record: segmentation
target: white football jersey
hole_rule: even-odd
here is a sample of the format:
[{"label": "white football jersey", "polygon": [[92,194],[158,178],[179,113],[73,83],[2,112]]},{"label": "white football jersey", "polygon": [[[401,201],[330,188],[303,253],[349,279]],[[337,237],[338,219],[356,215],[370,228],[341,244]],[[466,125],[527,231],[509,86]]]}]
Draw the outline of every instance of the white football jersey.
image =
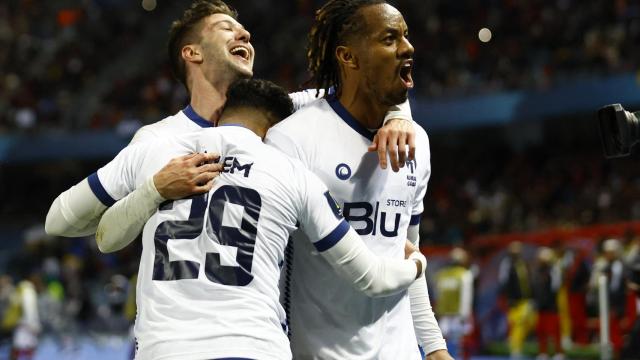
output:
[{"label": "white football jersey", "polygon": [[[428,137],[425,131],[416,124],[416,160],[408,163],[397,173],[379,168],[377,153],[367,153],[374,134],[359,124],[334,97],[330,100],[322,99],[312,103],[270,129],[266,137],[267,143],[300,160],[326,184],[342,208],[345,217],[375,255],[403,258],[408,226],[419,224],[430,171],[430,157]],[[314,249],[309,241],[300,241],[306,234],[295,232],[287,252],[287,267],[281,280],[282,300],[288,314],[291,344],[294,358],[305,359],[421,359],[412,322],[409,299],[405,292],[385,298],[370,298],[354,289],[352,285],[343,279],[331,276],[331,267]]]},{"label": "white football jersey", "polygon": [[262,143],[261,139],[245,127],[223,126],[127,147],[111,162],[91,176],[94,193],[108,202],[122,198],[154,174],[171,159],[184,154],[207,151],[220,153],[224,168],[213,189],[207,194],[164,203],[145,225],[143,233],[143,249],[137,284],[137,317],[135,327],[138,359],[213,359],[229,357],[260,359],[290,359],[291,355],[285,327],[285,313],[279,301],[278,281],[289,235],[299,227],[308,232],[319,252],[332,247],[349,229],[326,188],[319,179],[298,162]]},{"label": "white football jersey", "polygon": [[[131,141],[132,144],[149,140],[174,136],[180,134],[200,130],[198,129],[212,127],[215,125],[198,115],[192,107],[189,105],[182,110],[155,123],[144,126],[138,130]],[[308,104],[316,100],[324,95],[324,90],[322,89],[317,93],[313,88],[289,94],[296,111]]]}]

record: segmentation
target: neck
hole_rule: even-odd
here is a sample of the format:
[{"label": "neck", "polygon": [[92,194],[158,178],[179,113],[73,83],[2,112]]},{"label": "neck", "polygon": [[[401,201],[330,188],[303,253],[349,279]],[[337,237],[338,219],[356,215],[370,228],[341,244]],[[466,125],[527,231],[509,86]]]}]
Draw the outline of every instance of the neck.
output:
[{"label": "neck", "polygon": [[344,86],[338,97],[339,101],[360,124],[369,129],[377,129],[381,127],[383,123],[385,115],[389,109],[389,107],[380,103],[375,101],[373,95],[367,93],[359,87],[355,86],[354,87]]},{"label": "neck", "polygon": [[264,114],[264,112],[256,109],[245,107],[235,109],[227,109],[219,119],[218,126],[235,124],[233,125],[240,125],[250,130],[263,139],[265,136],[271,124]]},{"label": "neck", "polygon": [[226,82],[212,83],[207,81],[204,76],[200,76],[191,81],[191,94],[190,105],[198,115],[209,121],[215,125],[220,117],[226,99],[225,95],[229,84]]}]

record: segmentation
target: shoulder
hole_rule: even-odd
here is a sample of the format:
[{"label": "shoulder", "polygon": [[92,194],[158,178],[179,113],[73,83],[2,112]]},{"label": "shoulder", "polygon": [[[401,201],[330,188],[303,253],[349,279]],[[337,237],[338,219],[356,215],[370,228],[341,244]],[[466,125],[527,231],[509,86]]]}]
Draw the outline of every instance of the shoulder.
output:
[{"label": "shoulder", "polygon": [[149,140],[154,140],[158,138],[170,136],[186,131],[189,127],[186,117],[182,115],[182,111],[156,122],[142,127],[141,127],[134,136],[131,142],[132,144]]},{"label": "shoulder", "polygon": [[320,99],[312,102],[303,108],[297,111],[271,128],[274,130],[286,133],[309,133],[309,126],[315,126],[325,118],[328,110],[331,110],[325,99]]}]

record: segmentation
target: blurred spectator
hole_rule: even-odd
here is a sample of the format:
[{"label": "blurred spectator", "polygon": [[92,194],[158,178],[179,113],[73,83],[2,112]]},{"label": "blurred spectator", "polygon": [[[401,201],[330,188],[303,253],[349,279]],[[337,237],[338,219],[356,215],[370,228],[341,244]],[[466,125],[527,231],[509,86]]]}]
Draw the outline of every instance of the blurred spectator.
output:
[{"label": "blurred spectator", "polygon": [[[35,354],[38,343],[38,339],[41,328],[39,317],[38,304],[38,296],[33,281],[25,279],[18,283],[10,297],[9,304],[5,311],[2,321],[3,328],[12,330],[12,339],[11,352],[9,358],[13,360],[27,360],[32,358]],[[38,275],[32,274],[32,278]]]},{"label": "blurred spectator", "polygon": [[567,266],[565,280],[567,284],[569,293],[569,311],[571,322],[571,336],[572,342],[582,345],[589,344],[589,338],[587,326],[587,315],[586,296],[589,282],[590,270],[586,256],[582,250],[573,249],[568,251],[565,256]]},{"label": "blurred spectator", "polygon": [[450,263],[436,273],[436,294],[437,298],[436,311],[443,336],[447,339],[447,349],[453,358],[468,359],[469,355],[464,346],[463,338],[472,332],[473,320],[472,308],[473,300],[473,275],[469,267],[469,255],[464,249],[457,247],[450,252],[449,259]]},{"label": "blurred spectator", "polygon": [[[640,316],[638,316],[630,331],[626,336],[625,344],[621,354],[621,359],[631,359],[638,358],[640,351]],[[640,260],[630,265],[629,278],[627,284],[629,290],[634,294],[636,305],[636,312],[640,315]]]},{"label": "blurred spectator", "polygon": [[547,247],[542,247],[538,250],[537,257],[537,263],[533,276],[534,302],[538,315],[537,327],[536,332],[538,343],[539,359],[548,359],[548,344],[549,340],[553,341],[555,355],[553,359],[563,359],[563,349],[561,345],[560,322],[557,303],[558,293],[561,286],[561,274],[558,267],[554,265],[555,259],[555,255],[552,249]]},{"label": "blurred spectator", "polygon": [[500,263],[498,279],[502,297],[501,301],[506,303],[507,308],[508,332],[508,338],[509,347],[512,358],[521,358],[523,355],[523,345],[530,331],[534,324],[534,314],[531,303],[532,287],[529,270],[527,265],[522,256],[522,244],[519,242],[514,242],[509,245],[508,254]]}]

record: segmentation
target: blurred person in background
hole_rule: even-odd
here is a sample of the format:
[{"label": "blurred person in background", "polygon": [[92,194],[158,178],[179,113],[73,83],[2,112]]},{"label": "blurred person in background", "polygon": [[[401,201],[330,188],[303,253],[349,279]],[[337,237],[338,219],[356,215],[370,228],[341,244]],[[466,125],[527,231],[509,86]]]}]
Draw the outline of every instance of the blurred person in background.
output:
[{"label": "blurred person in background", "polygon": [[469,260],[469,254],[463,249],[457,246],[449,253],[449,263],[435,275],[437,300],[435,310],[443,335],[447,340],[447,348],[453,358],[469,359],[468,349],[464,348],[464,337],[473,331],[473,316],[472,312],[473,298],[473,272],[468,268]]},{"label": "blurred person in background", "polygon": [[[621,353],[621,358],[630,360],[635,359],[640,359],[640,316],[638,316],[625,338],[625,343]],[[629,266],[629,277],[627,282],[627,286],[629,290],[634,296],[635,299],[636,313],[640,315],[640,260],[639,260]]]},{"label": "blurred person in background", "polygon": [[536,333],[538,342],[538,348],[539,354],[537,359],[549,359],[547,350],[549,340],[553,340],[555,356],[552,359],[563,359],[564,357],[561,343],[560,324],[557,301],[562,279],[559,269],[555,264],[555,255],[552,249],[547,247],[543,247],[538,250],[537,259],[537,263],[532,277],[534,300],[535,307],[538,314]]},{"label": "blurred person in background", "polygon": [[510,351],[512,358],[521,358],[523,355],[523,344],[534,324],[535,317],[531,302],[532,294],[532,286],[528,267],[522,255],[522,242],[516,241],[510,244],[508,248],[508,254],[501,262],[499,267],[498,278],[501,296],[499,301],[503,308],[507,308],[508,334],[508,342]]},{"label": "blurred person in background", "polygon": [[606,239],[602,245],[604,264],[601,273],[607,276],[609,306],[610,312],[609,316],[611,341],[615,353],[620,353],[622,345],[623,325],[623,319],[625,318],[627,293],[625,270],[625,266],[623,260],[623,252],[622,243],[617,239]]},{"label": "blurred person in background", "polygon": [[38,295],[34,281],[37,275],[33,272],[29,277],[19,281],[10,296],[9,303],[3,315],[2,324],[3,329],[12,331],[12,341],[9,359],[14,360],[27,360],[32,359],[35,354],[38,344],[38,339],[41,329],[38,305]]},{"label": "blurred person in background", "polygon": [[564,279],[568,290],[568,302],[570,305],[568,308],[570,317],[571,337],[572,343],[583,345],[587,345],[590,341],[589,336],[589,331],[587,327],[587,292],[589,287],[590,265],[584,250],[578,249],[571,249],[565,252],[564,258],[566,262]]}]

